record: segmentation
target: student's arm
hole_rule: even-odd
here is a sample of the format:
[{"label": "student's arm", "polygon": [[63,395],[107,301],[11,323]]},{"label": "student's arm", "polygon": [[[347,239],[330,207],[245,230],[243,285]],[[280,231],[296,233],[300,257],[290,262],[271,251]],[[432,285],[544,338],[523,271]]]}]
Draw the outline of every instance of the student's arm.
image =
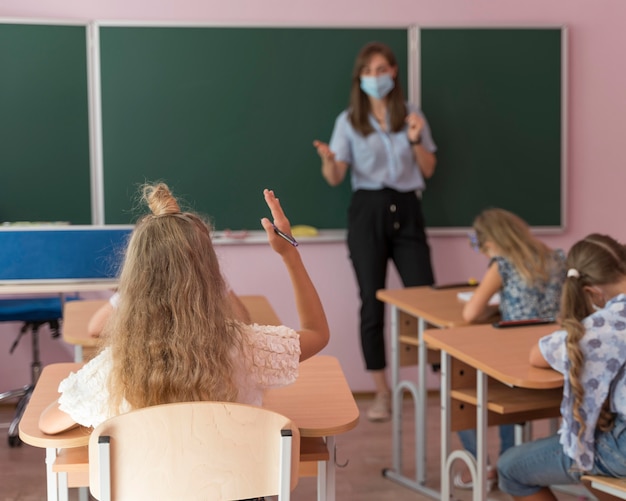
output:
[{"label": "student's arm", "polygon": [[230,289],[228,292],[229,301],[230,300],[233,313],[236,319],[244,323],[249,324],[251,323],[251,318],[250,313],[244,304],[238,296]]},{"label": "student's arm", "polygon": [[463,312],[464,321],[477,323],[486,321],[493,316],[500,310],[498,306],[488,304],[491,297],[502,288],[502,282],[496,261],[492,262],[480,283],[476,288],[473,295],[464,307]]},{"label": "student's arm", "polygon": [[550,364],[547,362],[540,349],[538,343],[533,345],[530,352],[529,361],[532,366],[542,368],[551,368]]},{"label": "student's arm", "polygon": [[93,315],[90,320],[87,327],[88,333],[91,337],[99,337],[109,317],[114,310],[113,305],[108,301],[100,307]]},{"label": "student's arm", "polygon": [[[265,217],[260,221],[267,234],[269,242],[274,251],[280,254],[290,276],[301,326],[299,331],[301,352],[300,361],[306,360],[317,353],[326,346],[329,340],[329,329],[322,303],[301,259],[298,249],[276,234],[269,219]],[[291,234],[289,222],[283,212],[278,199],[274,195],[273,191],[264,190],[264,196],[267,204],[271,211],[274,223],[280,230],[289,235]]]},{"label": "student's arm", "polygon": [[58,404],[56,400],[44,410],[40,416],[39,421],[39,427],[41,431],[47,434],[57,434],[75,427],[78,425],[68,414],[60,410]]},{"label": "student's arm", "polygon": [[327,144],[317,140],[312,143],[313,144],[322,160],[322,174],[324,178],[330,186],[336,186],[340,184],[345,177],[348,167],[348,163],[335,160],[335,154],[332,152]]}]

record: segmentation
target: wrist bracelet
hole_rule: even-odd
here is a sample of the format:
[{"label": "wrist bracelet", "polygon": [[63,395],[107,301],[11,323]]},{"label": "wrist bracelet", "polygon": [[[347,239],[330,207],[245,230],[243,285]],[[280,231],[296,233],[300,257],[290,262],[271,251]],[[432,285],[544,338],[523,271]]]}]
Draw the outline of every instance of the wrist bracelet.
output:
[{"label": "wrist bracelet", "polygon": [[409,140],[410,145],[417,145],[421,144],[421,134],[415,141]]}]

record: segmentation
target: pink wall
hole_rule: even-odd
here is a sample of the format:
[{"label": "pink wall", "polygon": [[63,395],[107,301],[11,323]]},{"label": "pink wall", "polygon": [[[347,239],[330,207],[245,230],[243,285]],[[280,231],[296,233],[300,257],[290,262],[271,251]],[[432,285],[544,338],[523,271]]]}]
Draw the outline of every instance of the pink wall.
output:
[{"label": "pink wall", "polygon": [[[626,3],[622,0],[528,0],[522,3],[497,0],[392,0],[373,2],[366,9],[362,0],[318,0],[314,2],[287,0],[230,0],[226,2],[211,0],[146,1],[130,0],[58,0],[51,2],[36,0],[6,0],[0,4],[0,17],[31,18],[168,21],[180,21],[213,24],[297,26],[403,26],[412,23],[428,26],[493,26],[566,25],[569,29],[570,42],[569,157],[567,192],[567,230],[560,235],[544,237],[549,245],[566,249],[576,240],[593,231],[607,232],[626,242],[626,226],[622,222],[623,202],[619,202],[626,182],[622,134],[626,129],[626,64],[622,55],[626,42],[623,21],[626,17]],[[333,338],[326,352],[339,357],[353,389],[359,391],[371,390],[371,384],[362,367],[357,339],[357,292],[343,243],[302,245],[302,253],[321,294],[331,325]],[[287,278],[278,259],[264,246],[229,246],[220,248],[225,270],[234,289],[243,294],[261,293],[267,295],[285,323],[297,325]],[[486,263],[484,258],[470,251],[463,237],[432,237],[431,241],[437,277],[442,282],[482,276]],[[20,384],[28,378],[28,354],[23,345],[0,370],[0,390]],[[68,358],[69,347],[46,340],[43,356],[46,362]],[[1,326],[0,353],[6,353],[15,327]],[[388,287],[399,287],[397,277],[393,274]],[[249,262],[264,263],[251,273]],[[320,78],[333,78],[323,73],[320,69]]]}]

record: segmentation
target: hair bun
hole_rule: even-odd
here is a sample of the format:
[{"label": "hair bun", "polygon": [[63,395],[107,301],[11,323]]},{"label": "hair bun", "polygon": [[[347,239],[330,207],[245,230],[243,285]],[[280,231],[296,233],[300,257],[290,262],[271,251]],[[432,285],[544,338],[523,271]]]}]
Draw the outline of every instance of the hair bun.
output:
[{"label": "hair bun", "polygon": [[143,198],[154,215],[157,216],[177,214],[181,213],[179,205],[166,184],[162,183],[159,183],[155,185],[145,185],[143,188]]}]

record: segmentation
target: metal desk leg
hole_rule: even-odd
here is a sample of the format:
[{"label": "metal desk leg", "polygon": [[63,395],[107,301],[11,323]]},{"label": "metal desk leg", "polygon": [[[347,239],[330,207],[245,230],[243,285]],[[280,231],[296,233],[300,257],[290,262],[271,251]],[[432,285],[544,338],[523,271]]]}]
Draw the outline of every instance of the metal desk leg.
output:
[{"label": "metal desk leg", "polygon": [[452,410],[451,403],[451,383],[452,371],[451,358],[449,354],[443,351],[441,353],[441,393],[440,397],[441,401],[441,457],[440,461],[441,475],[441,499],[450,499],[451,495],[450,482],[452,467],[456,460],[460,460],[466,464],[471,475],[472,481],[475,486],[478,476],[476,462],[475,458],[466,450],[459,450],[451,451],[451,435],[452,421],[451,414]]},{"label": "metal desk leg", "polygon": [[325,497],[326,501],[335,501],[336,477],[336,453],[335,436],[328,436],[326,439],[326,444],[330,454],[329,461],[326,462],[326,488]]},{"label": "metal desk leg", "polygon": [[56,448],[46,448],[46,469],[47,491],[47,501],[58,501],[58,492],[57,475],[52,471],[52,467],[56,459],[57,454],[56,452]]},{"label": "metal desk leg", "polygon": [[487,476],[487,429],[488,411],[487,407],[488,381],[488,376],[483,372],[477,369],[476,373],[477,381],[477,406],[476,410],[477,444],[477,469],[478,477],[477,481],[474,485],[474,493],[473,497],[474,501],[481,501],[486,499],[487,487],[486,474]]},{"label": "metal desk leg", "polygon": [[80,345],[76,344],[74,347],[74,362],[75,362],[79,363],[83,361],[83,347]]},{"label": "metal desk leg", "polygon": [[59,501],[69,501],[68,472],[62,472],[57,474],[58,483]]},{"label": "metal desk leg", "polygon": [[416,422],[416,440],[418,455],[416,458],[416,464],[417,482],[423,485],[426,480],[426,438],[427,416],[427,408],[428,404],[427,397],[426,381],[427,375],[427,348],[423,337],[426,324],[423,318],[419,318],[418,321],[418,381],[419,395],[418,412]]},{"label": "metal desk leg", "polygon": [[318,461],[317,465],[317,501],[323,501],[326,495],[327,481],[327,470],[330,459],[327,461]]},{"label": "metal desk leg", "polygon": [[450,483],[448,463],[448,458],[450,454],[451,420],[451,412],[450,403],[451,405],[450,390],[451,362],[450,357],[445,351],[441,351],[440,356],[441,367],[440,372],[441,430],[441,456],[440,460],[441,478],[441,499],[446,500],[450,500]]},{"label": "metal desk leg", "polygon": [[89,497],[89,488],[87,487],[79,487],[78,490],[78,497],[79,501],[88,501]]},{"label": "metal desk leg", "polygon": [[[391,305],[391,368],[392,390],[392,449],[393,469],[383,469],[384,476],[411,489],[422,493],[435,499],[439,499],[441,493],[425,486],[426,476],[426,435],[427,393],[426,389],[427,367],[427,348],[423,340],[423,334],[426,324],[423,319],[418,318],[418,387],[412,381],[400,381],[399,371],[400,345],[399,339],[400,333],[400,312],[397,307]],[[415,452],[416,478],[412,479],[403,474],[402,445],[402,413],[403,405],[402,401],[404,390],[412,394],[415,408]]]}]

